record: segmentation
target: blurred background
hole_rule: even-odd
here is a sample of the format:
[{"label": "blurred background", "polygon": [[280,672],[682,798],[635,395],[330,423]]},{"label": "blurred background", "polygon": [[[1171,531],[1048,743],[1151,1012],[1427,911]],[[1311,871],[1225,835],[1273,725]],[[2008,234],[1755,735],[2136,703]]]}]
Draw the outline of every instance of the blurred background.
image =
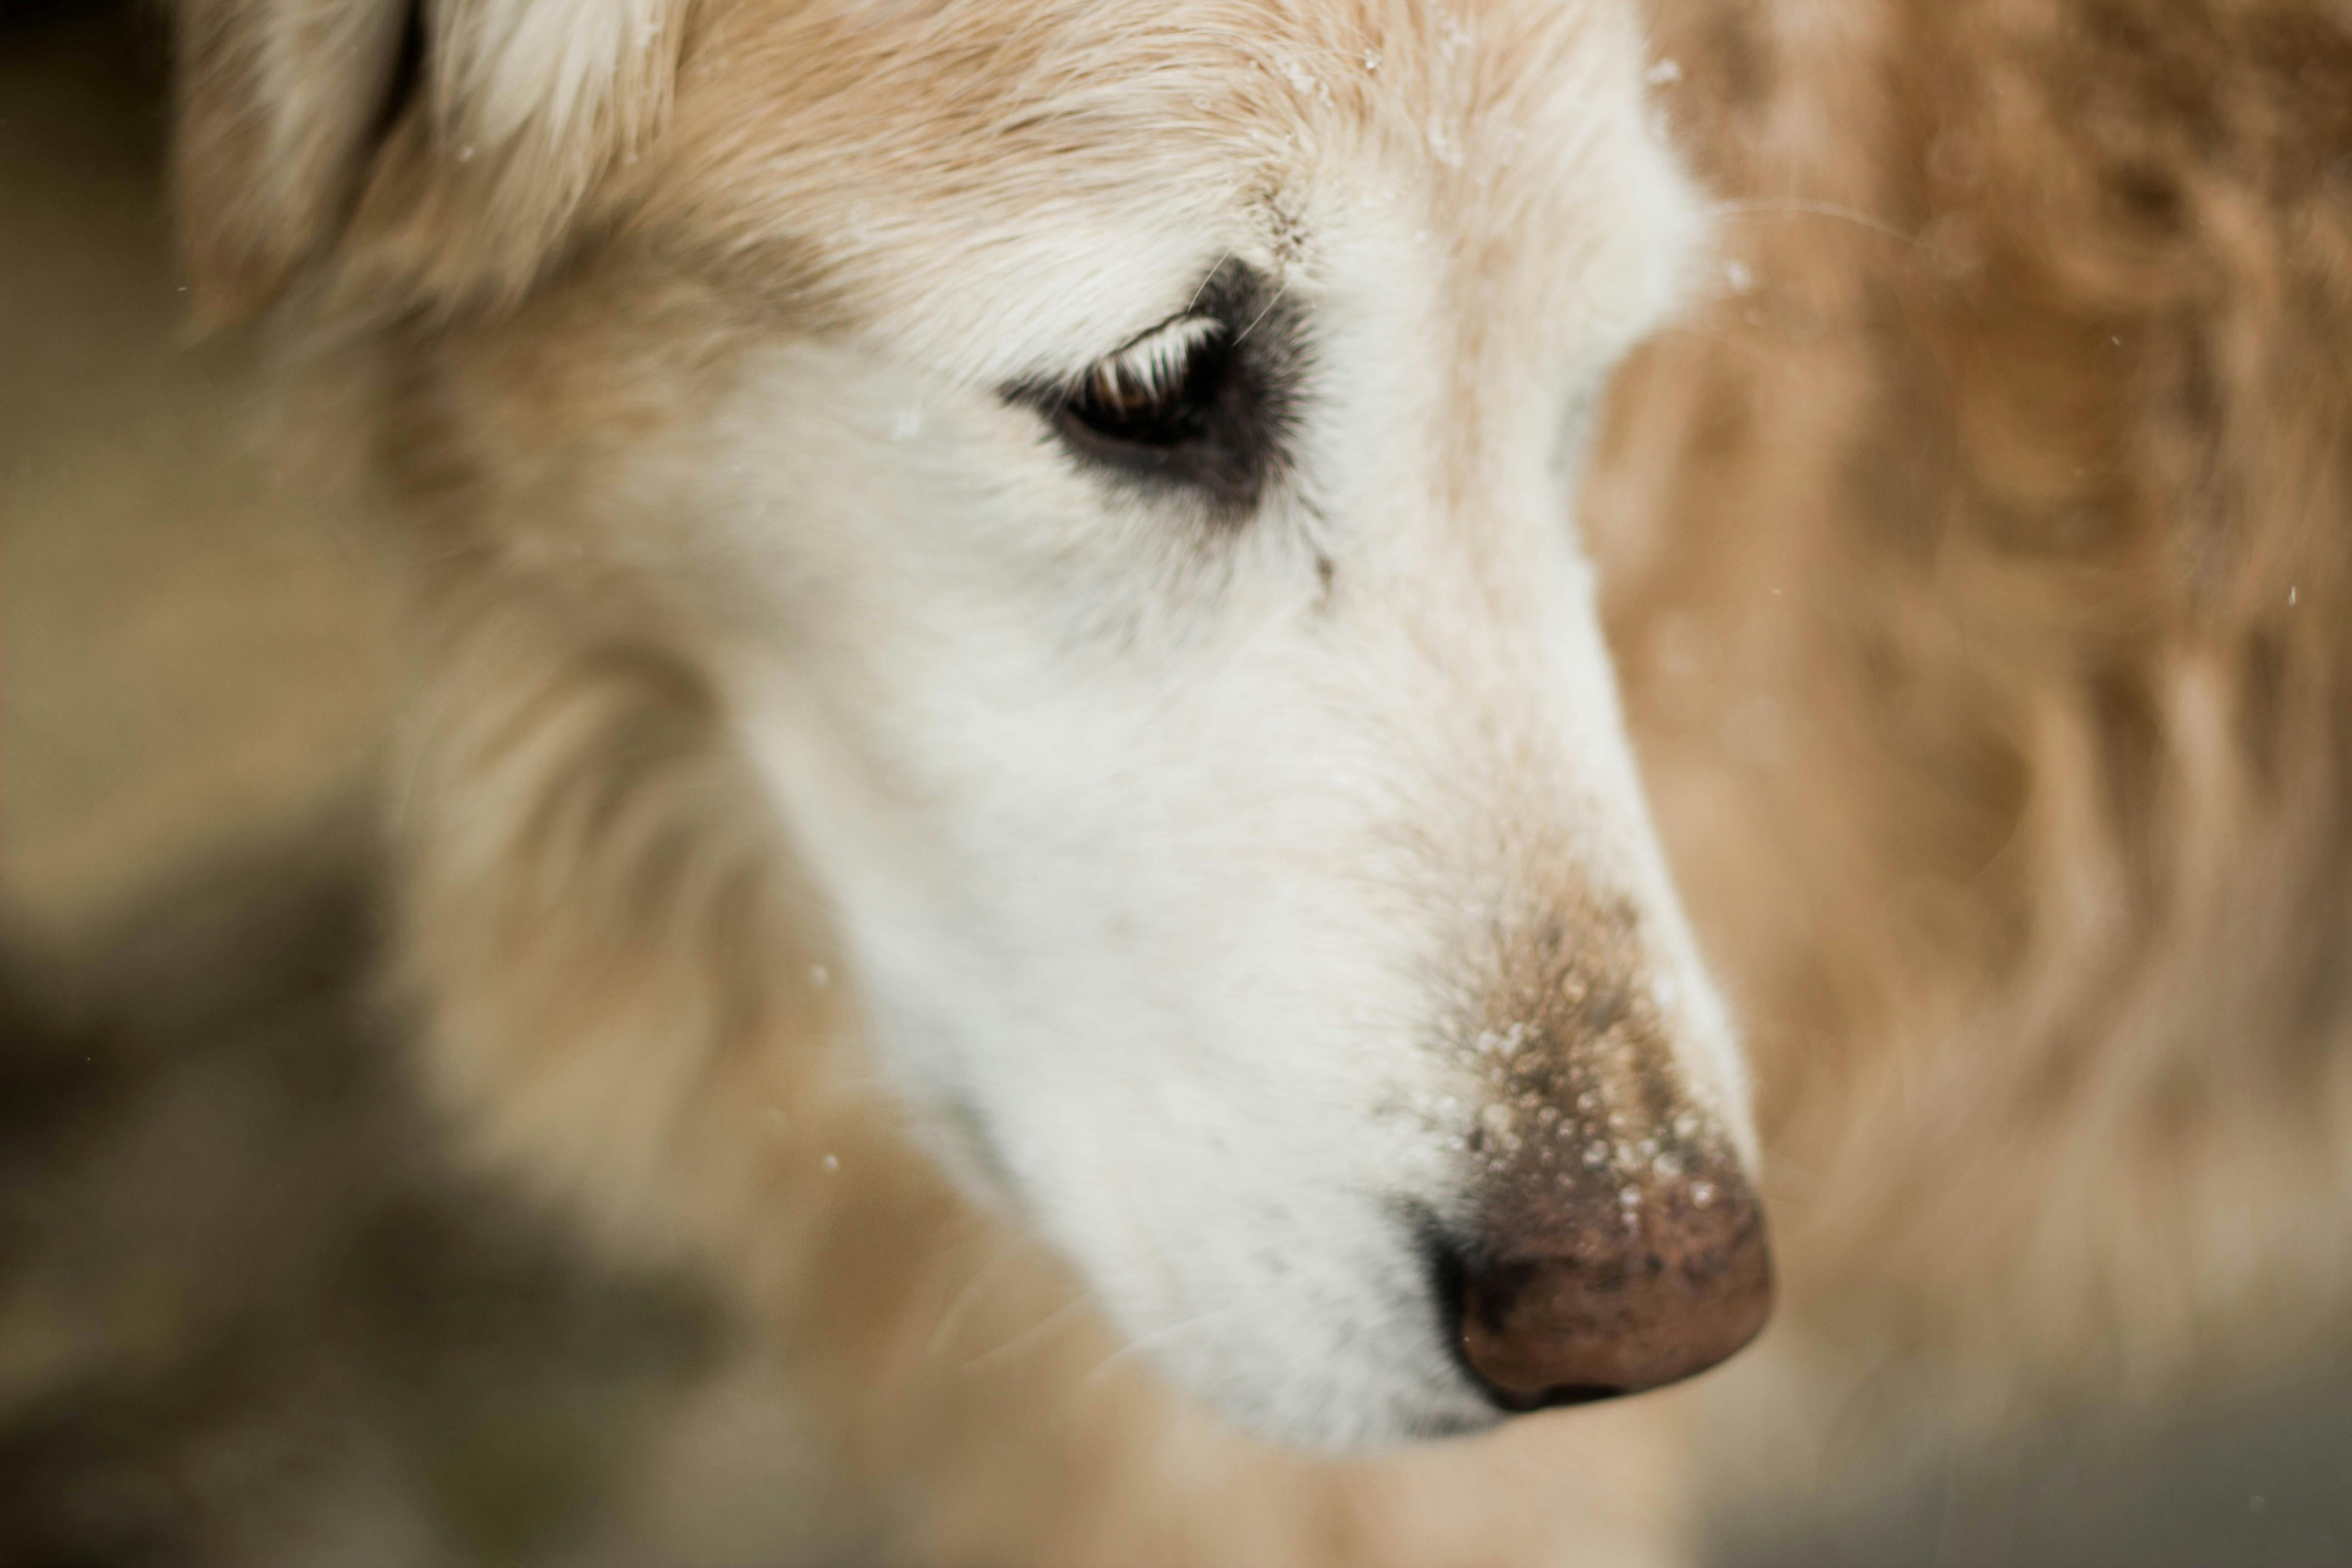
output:
[{"label": "blurred background", "polygon": [[[167,48],[156,11],[136,5],[8,3],[0,12],[0,1563],[12,1568],[187,1563],[318,1564],[732,1561],[772,1524],[736,1517],[766,1505],[757,1407],[736,1415],[728,1340],[712,1308],[686,1281],[625,1276],[592,1262],[558,1226],[493,1184],[459,1173],[363,1005],[373,931],[363,797],[386,716],[392,631],[364,484],[288,433],[306,393],[262,374],[260,342],[189,342],[160,186]],[[660,1548],[631,1541],[634,1494]]]},{"label": "blurred background", "polygon": [[[306,393],[263,370],[265,343],[186,340],[160,189],[164,50],[155,16],[131,5],[12,1],[0,10],[0,1568],[188,1563],[709,1563],[785,1561],[803,1522],[774,1514],[794,1459],[750,1346],[691,1280],[613,1268],[520,1198],[457,1167],[362,1001],[372,941],[365,795],[389,712],[395,638],[364,479],[287,437]],[[2326,1568],[2352,1565],[2352,1353],[2336,1353],[2129,1412],[2046,1414],[1999,1438],[1945,1438],[1928,1409],[1899,1452],[1725,1509],[1710,1537],[1721,1568],[2005,1564]]]}]

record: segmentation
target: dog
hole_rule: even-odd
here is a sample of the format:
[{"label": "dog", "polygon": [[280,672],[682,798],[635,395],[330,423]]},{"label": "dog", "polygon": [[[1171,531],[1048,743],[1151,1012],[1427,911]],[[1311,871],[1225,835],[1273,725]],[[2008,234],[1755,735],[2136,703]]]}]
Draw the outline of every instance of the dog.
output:
[{"label": "dog", "polygon": [[[488,1159],[565,1200],[614,1245],[721,1274],[759,1318],[826,1461],[807,1484],[886,1562],[1675,1563],[1685,1552],[1688,1394],[1646,1394],[1725,1361],[1762,1328],[1774,1286],[1742,1043],[1669,875],[1654,805],[1762,1033],[1775,1134],[1834,1195],[1801,1215],[1797,1253],[1824,1300],[1951,1302],[2031,1370],[2095,1342],[2138,1279],[2173,1303],[2193,1238],[2135,1271],[2084,1252],[2126,1245],[2087,1198],[2035,1231],[2029,1268],[1990,1285],[2013,1215],[2119,1125],[2076,1110],[2147,1049],[2062,1049],[2103,991],[2069,937],[2145,940],[2059,902],[2032,928],[1855,901],[1918,884],[1897,842],[1977,861],[2025,843],[2023,888],[2079,889],[2100,800],[2080,711],[2040,684],[1937,686],[1969,656],[1930,645],[1923,713],[1979,715],[2015,697],[2055,767],[1931,729],[1912,753],[1847,755],[1871,654],[1754,613],[1655,510],[1668,492],[1700,517],[1743,501],[1775,521],[1717,560],[1807,564],[1845,626],[1893,624],[1919,581],[1835,555],[1760,495],[1612,489],[1612,478],[1710,467],[1643,461],[1628,415],[1694,341],[1669,338],[1607,411],[1611,371],[1707,283],[1715,221],[1661,123],[1641,20],[1623,5],[948,3],[182,0],[175,179],[199,309],[235,321],[293,297],[367,364],[378,457],[402,499],[415,693],[387,789],[404,872],[398,973],[430,1079]],[[1679,58],[1892,48],[1876,7],[1801,37],[1698,5],[1662,19]],[[1933,1176],[2028,1124],[2057,1130],[1969,1204],[1937,1196]],[[2192,662],[2153,725],[2190,764],[2218,753]],[[1719,729],[1675,724],[1754,681],[1736,727],[1752,793],[1722,808]],[[1940,1122],[1903,1095],[1926,1037],[1955,1085]],[[2221,1193],[2235,1148],[2189,1141],[2174,1181]],[[1802,1043],[1890,1041],[1825,1085]],[[1748,84],[1748,110],[1827,79],[1822,62]],[[1630,658],[1648,773],[1637,763],[1605,633]],[[2309,1136],[2276,1163],[2339,1213]],[[1798,670],[1799,742],[1753,700]],[[1704,704],[1689,690],[1695,625],[1717,650]],[[1989,1064],[1965,1047],[2000,1026],[2032,1043]],[[1785,419],[1860,417],[1806,389]],[[1771,279],[1806,274],[1759,239]]]}]

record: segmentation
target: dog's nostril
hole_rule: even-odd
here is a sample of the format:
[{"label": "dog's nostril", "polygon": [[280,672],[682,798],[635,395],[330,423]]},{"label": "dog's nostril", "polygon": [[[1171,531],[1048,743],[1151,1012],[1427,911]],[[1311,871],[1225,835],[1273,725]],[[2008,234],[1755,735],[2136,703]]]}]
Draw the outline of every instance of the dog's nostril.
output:
[{"label": "dog's nostril", "polygon": [[1517,1224],[1488,1222],[1480,1250],[1452,1253],[1439,1272],[1459,1359],[1498,1406],[1512,1413],[1582,1404],[1663,1386],[1718,1364],[1754,1338],[1769,1314],[1773,1278],[1759,1208],[1743,1183],[1717,1172],[1703,1206],[1691,1200],[1693,1186],[1653,1192],[1638,1225],[1600,1203],[1516,1214]]}]

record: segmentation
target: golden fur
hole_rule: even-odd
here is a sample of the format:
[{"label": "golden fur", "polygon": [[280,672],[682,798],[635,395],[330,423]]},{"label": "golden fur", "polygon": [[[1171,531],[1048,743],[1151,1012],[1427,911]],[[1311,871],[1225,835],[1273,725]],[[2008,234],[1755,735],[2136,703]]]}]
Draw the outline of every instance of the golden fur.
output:
[{"label": "golden fur", "polygon": [[1653,349],[1625,382],[1591,522],[1612,594],[1621,671],[1676,863],[1752,1036],[1796,1308],[1787,1327],[1846,1398],[1878,1373],[1942,1368],[1940,1405],[1982,1415],[2020,1397],[2148,1395],[2182,1375],[2290,1356],[2338,1318],[2352,1268],[2352,1059],[2346,1011],[2348,510],[2352,510],[2352,385],[2340,348],[2352,315],[2352,29],[2317,5],[2216,3],[2151,9],[2028,0],[1964,6],[1861,1],[1823,6],[1664,5],[1659,46],[1689,73],[1665,93],[1716,188],[1737,195],[1724,247],[1739,288]]},{"label": "golden fur", "polygon": [[[1655,49],[1680,70],[1657,91],[1727,209],[1726,297],[1636,363],[1608,418],[1588,521],[1651,791],[1696,918],[1753,1037],[1790,1293],[1766,1425],[1839,1405],[1882,1365],[1941,1365],[1957,1389],[2106,1394],[2288,1349],[2326,1325],[2352,1280],[2352,1052],[2345,1048],[2347,463],[2352,38],[2316,5],[2206,2],[2152,16],[2082,0],[1831,0],[1803,7],[1659,0]],[[860,136],[929,148],[1032,136],[1034,153],[1175,128],[1123,174],[1182,186],[1192,100],[1289,93],[1272,59],[1375,56],[1394,80],[1447,47],[1430,7],[1189,7],[1150,87],[1027,118],[1127,24],[1122,6],[951,6],[919,51],[809,6],[639,5],[607,34],[557,27],[553,4],[451,5],[425,69],[431,90],[366,163],[349,103],[391,78],[399,40],[320,5],[264,36],[220,0],[186,0],[179,179],[197,282],[215,310],[246,310],[304,276],[383,323],[386,450],[415,514],[420,701],[393,796],[411,859],[406,979],[430,1009],[436,1065],[496,1153],[572,1195],[635,1246],[686,1247],[730,1268],[772,1327],[809,1408],[898,1555],[943,1563],[1532,1563],[1570,1538],[1596,1562],[1674,1561],[1685,1395],[1525,1425],[1475,1443],[1347,1464],[1276,1455],[1179,1408],[1086,1316],[1062,1271],[961,1202],[903,1146],[856,1067],[852,1007],[691,650],[711,631],[604,545],[615,498],[570,429],[688,430],[744,317],[922,307],[834,294],[797,226],[924,222],[924,180],[983,200],[993,169],[935,163],[865,215],[832,150]],[[1292,109],[1305,134],[1370,107],[1322,103],[1310,85]],[[1019,267],[979,235],[971,265]],[[1529,105],[1528,134],[1574,135]]]}]

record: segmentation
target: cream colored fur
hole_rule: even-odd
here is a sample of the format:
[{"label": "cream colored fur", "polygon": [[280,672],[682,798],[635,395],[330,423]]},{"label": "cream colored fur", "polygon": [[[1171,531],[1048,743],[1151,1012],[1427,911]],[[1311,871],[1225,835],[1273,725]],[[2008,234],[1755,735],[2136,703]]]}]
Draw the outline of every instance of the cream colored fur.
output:
[{"label": "cream colored fur", "polygon": [[[1861,580],[1788,509],[1727,542],[1680,533],[1677,507],[1779,497],[1768,484],[1692,500],[1655,458],[1702,422],[1643,421],[1702,376],[1646,364],[1601,494],[1604,559],[1658,782],[1641,787],[1572,501],[1589,421],[1610,368],[1700,277],[1700,209],[1642,89],[1649,59],[1635,17],[1606,0],[1440,6],[705,1],[426,5],[419,90],[380,115],[400,30],[379,7],[189,0],[179,145],[195,278],[216,310],[300,285],[381,351],[383,454],[408,503],[419,671],[405,760],[392,784],[407,851],[406,970],[428,1058],[484,1147],[627,1245],[683,1254],[732,1280],[771,1334],[816,1447],[829,1515],[890,1561],[1022,1563],[1669,1563],[1683,1559],[1685,1394],[1529,1420],[1490,1435],[1363,1457],[1313,1457],[1243,1435],[1382,1445],[1480,1418],[1439,1352],[1424,1279],[1369,1193],[1459,1209],[1483,1128],[1513,1136],[1517,1105],[1486,1066],[1525,1002],[1532,931],[1642,976],[1648,1064],[1719,1137],[1752,1159],[1744,1071],[1649,827],[1661,801],[1700,911],[1764,1014],[1774,1126],[1834,1173],[1794,1219],[1816,1294],[1791,1344],[1833,1342],[1873,1278],[1923,1318],[1995,1302],[1967,1342],[2032,1342],[2060,1360],[2115,1321],[2134,1286],[2193,1318],[2210,1244],[2103,1230],[2095,1201],[2050,1225],[2008,1288],[2004,1241],[1932,1189],[1969,1157],[2008,1210],[2062,1210],[2101,1150],[2063,1098],[2030,1174],[2001,1183],[1996,1141],[2060,1057],[2042,1041],[2103,984],[2068,952],[2069,933],[2123,942],[2084,770],[2057,767],[2010,819],[2020,858],[2041,870],[2032,952],[1990,939],[1956,963],[1931,924],[1881,922],[1885,882],[1855,870],[1913,796],[1879,764],[1835,761],[1869,727],[1838,706],[1854,668],[1743,606],[1736,569],[1759,560],[1843,596]],[[1297,479],[1237,528],[1104,493],[1000,390],[1068,376],[1184,308],[1204,277],[1241,261],[1274,279],[1313,325]],[[1853,730],[1775,752],[1775,712],[1743,709],[1745,731],[1697,712],[1675,679],[1696,635],[1730,684]],[[2233,797],[2193,657],[2159,709],[2219,810]],[[1795,436],[1858,417],[1866,377],[1829,375],[1763,403]],[[2194,1149],[2147,1191],[2152,1213],[2185,1222],[2226,1194]],[[2079,749],[2088,722],[2056,688],[2004,736]],[[2305,1139],[2281,1164],[2337,1213],[2341,1174]],[[1731,47],[1707,7],[1669,10],[1678,55]],[[1757,794],[1723,800],[1722,734],[1759,750]],[[1800,142],[1828,115],[1793,86],[1775,100]],[[2179,1323],[2150,1330],[2150,1364],[2184,1360]],[[1876,36],[1855,25],[1799,38],[1817,51]]]}]

